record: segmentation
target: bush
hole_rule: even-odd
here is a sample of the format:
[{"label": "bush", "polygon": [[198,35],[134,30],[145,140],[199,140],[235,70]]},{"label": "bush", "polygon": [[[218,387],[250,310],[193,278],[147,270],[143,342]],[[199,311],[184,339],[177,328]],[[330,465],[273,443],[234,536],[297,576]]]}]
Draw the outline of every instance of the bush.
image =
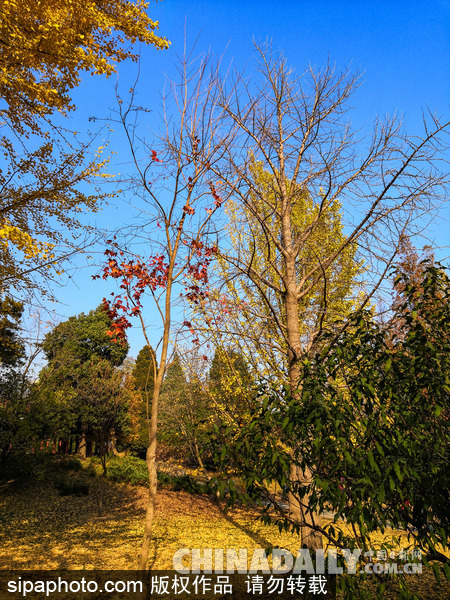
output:
[{"label": "bush", "polygon": [[1,463],[0,472],[0,480],[9,480],[13,479],[22,485],[27,485],[52,479],[57,468],[57,464],[54,457],[46,453],[42,453],[38,452],[34,454],[23,452],[19,452],[10,455],[4,458]]},{"label": "bush", "polygon": [[[148,475],[147,466],[145,461],[136,457],[130,456],[113,459],[108,467],[108,478],[117,482],[125,482],[134,485],[148,485]],[[206,493],[206,486],[195,481],[190,475],[176,476],[163,472],[157,472],[158,483],[162,486],[175,491],[183,491],[196,494]]]},{"label": "bush", "polygon": [[207,493],[206,485],[199,483],[189,475],[175,476],[162,472],[158,472],[158,481],[162,487],[166,487],[174,491],[184,491],[193,494],[200,494]]},{"label": "bush", "polygon": [[173,477],[173,491],[184,491],[193,494],[199,494],[206,493],[206,485],[198,482],[189,475],[182,476]]},{"label": "bush", "polygon": [[54,483],[55,488],[57,489],[61,496],[73,495],[80,496],[84,496],[89,494],[89,484],[85,481],[78,479],[73,478],[71,479],[63,477],[55,480]]},{"label": "bush", "polygon": [[129,483],[133,485],[142,485],[148,483],[148,473],[146,463],[144,460],[131,456],[125,456],[127,457],[113,459],[108,466],[108,478],[112,480],[112,481]]},{"label": "bush", "polygon": [[74,457],[68,457],[59,462],[59,467],[64,470],[67,470],[80,471],[82,467],[82,463],[81,462],[78,458]]}]

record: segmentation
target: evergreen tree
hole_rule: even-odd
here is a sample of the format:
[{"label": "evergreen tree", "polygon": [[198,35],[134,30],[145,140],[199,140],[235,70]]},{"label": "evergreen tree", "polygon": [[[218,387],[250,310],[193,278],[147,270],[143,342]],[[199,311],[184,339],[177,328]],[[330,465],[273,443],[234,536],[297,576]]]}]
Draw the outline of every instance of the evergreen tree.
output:
[{"label": "evergreen tree", "polygon": [[208,389],[209,393],[212,398],[221,418],[227,420],[231,419],[241,422],[245,415],[251,407],[254,396],[253,390],[254,382],[247,363],[243,355],[239,350],[230,348],[217,347],[214,355],[209,374]]},{"label": "evergreen tree", "polygon": [[25,354],[25,348],[20,336],[20,323],[23,311],[23,305],[6,296],[0,303],[0,454],[4,453],[10,443],[14,442],[21,427],[21,419],[23,408],[22,398],[23,394],[23,380],[20,370]]},{"label": "evergreen tree", "polygon": [[15,367],[19,365],[25,356],[24,344],[19,335],[21,318],[23,313],[23,304],[5,296],[4,300],[0,300],[0,368],[7,367]]},{"label": "evergreen tree", "polygon": [[204,469],[204,462],[211,456],[208,447],[209,441],[207,433],[208,429],[208,419],[211,415],[211,406],[207,396],[204,391],[200,379],[204,360],[195,353],[183,356],[183,365],[177,353],[169,366],[166,373],[161,394],[160,429],[160,437],[180,459],[191,461]]},{"label": "evergreen tree", "polygon": [[132,372],[132,376],[135,390],[140,392],[140,400],[137,409],[137,431],[132,446],[132,450],[136,455],[144,457],[149,443],[148,425],[147,423],[150,412],[154,385],[155,369],[157,366],[157,361],[155,353],[153,349],[146,344],[139,352]]}]

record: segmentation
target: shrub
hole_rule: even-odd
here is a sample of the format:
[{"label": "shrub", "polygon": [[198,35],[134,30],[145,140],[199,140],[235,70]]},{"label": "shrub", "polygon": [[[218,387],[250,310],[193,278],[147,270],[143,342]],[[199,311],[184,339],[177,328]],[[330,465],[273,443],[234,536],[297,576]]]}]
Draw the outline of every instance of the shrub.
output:
[{"label": "shrub", "polygon": [[66,470],[80,471],[82,467],[82,463],[81,462],[78,458],[74,457],[68,457],[59,462],[59,466],[61,469]]},{"label": "shrub", "polygon": [[80,479],[60,477],[54,481],[54,485],[60,494],[62,496],[73,495],[80,496],[84,496],[89,494],[89,485],[87,482]]},{"label": "shrub", "polygon": [[166,487],[174,491],[184,491],[193,494],[200,494],[207,493],[206,485],[198,482],[189,475],[175,476],[162,472],[158,472],[158,481],[162,487]]},{"label": "shrub", "polygon": [[56,462],[53,456],[46,453],[42,453],[38,452],[34,454],[23,452],[19,452],[10,455],[2,461],[0,469],[0,480],[8,480],[13,479],[22,485],[27,486],[36,482],[40,482],[52,479],[57,468]]},{"label": "shrub", "polygon": [[[130,456],[113,459],[108,467],[108,478],[117,482],[125,482],[134,485],[148,485],[148,475],[147,466],[145,461],[136,457]],[[157,474],[158,482],[161,486],[176,491],[183,491],[196,494],[206,493],[206,486],[195,481],[190,475],[176,476],[160,471]]]},{"label": "shrub", "polygon": [[146,463],[144,460],[131,456],[125,456],[127,457],[114,459],[108,466],[108,478],[117,482],[125,482],[134,485],[144,484],[148,483],[148,473]]}]

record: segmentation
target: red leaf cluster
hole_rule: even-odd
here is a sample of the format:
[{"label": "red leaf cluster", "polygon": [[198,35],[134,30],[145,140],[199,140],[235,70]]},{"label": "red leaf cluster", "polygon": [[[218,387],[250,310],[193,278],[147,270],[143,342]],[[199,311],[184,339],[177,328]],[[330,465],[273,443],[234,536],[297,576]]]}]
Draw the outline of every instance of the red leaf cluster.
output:
[{"label": "red leaf cluster", "polygon": [[195,213],[195,212],[194,208],[187,204],[187,205],[184,206],[183,209],[184,212],[190,215],[194,215]]},{"label": "red leaf cluster", "polygon": [[186,293],[185,296],[192,303],[197,304],[209,295],[207,288],[208,282],[208,268],[213,258],[217,253],[217,246],[208,247],[198,240],[191,241],[191,247],[195,255],[198,259],[197,262],[188,264],[187,273],[189,278],[195,281],[187,285],[185,289]]},{"label": "red leaf cluster", "polygon": [[214,199],[214,204],[216,208],[218,208],[222,205],[224,201],[219,195],[215,186],[212,182],[209,182],[209,185],[211,193]]},{"label": "red leaf cluster", "polygon": [[197,137],[195,137],[193,141],[192,147],[193,149],[193,156],[194,158],[199,154],[198,149],[200,141],[201,140]]},{"label": "red leaf cluster", "polygon": [[[108,257],[107,264],[103,270],[102,278],[106,280],[109,277],[120,280],[120,288],[124,290],[124,294],[115,296],[111,302],[104,299],[104,307],[112,322],[111,329],[108,334],[118,341],[123,343],[126,338],[126,329],[132,326],[127,318],[139,315],[142,307],[141,298],[147,287],[153,291],[167,286],[168,266],[162,255],[156,255],[149,260],[147,264],[139,260],[117,261],[118,252],[114,249],[107,249],[104,254]],[[122,252],[118,253],[123,256]]]},{"label": "red leaf cluster", "polygon": [[[110,277],[120,281],[120,289],[124,291],[117,295],[111,294],[114,298],[110,301],[103,299],[104,308],[111,320],[111,328],[108,334],[117,342],[124,343],[126,339],[126,329],[130,327],[129,317],[138,316],[142,308],[141,298],[144,292],[148,289],[154,292],[159,288],[166,288],[168,283],[169,269],[169,264],[165,262],[163,255],[156,255],[150,258],[146,263],[139,259],[123,260],[124,253],[118,249],[117,243],[111,241],[112,248],[105,251],[107,263],[103,270],[102,278],[106,280]],[[207,247],[199,240],[189,241],[182,242],[189,248],[190,259],[185,272],[185,297],[194,304],[199,304],[209,295],[208,286],[208,267],[218,250],[216,246]],[[188,327],[192,334],[196,333],[190,322],[185,321],[184,326]],[[197,336],[192,342],[200,343]]]}]

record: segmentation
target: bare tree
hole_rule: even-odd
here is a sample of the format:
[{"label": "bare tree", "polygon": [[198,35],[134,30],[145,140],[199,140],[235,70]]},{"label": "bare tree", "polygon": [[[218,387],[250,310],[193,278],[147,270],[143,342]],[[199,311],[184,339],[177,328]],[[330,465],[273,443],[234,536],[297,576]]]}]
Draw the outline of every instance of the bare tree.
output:
[{"label": "bare tree", "polygon": [[[435,212],[445,197],[448,181],[444,158],[448,143],[449,124],[428,113],[423,120],[424,132],[421,138],[407,136],[398,117],[376,120],[370,137],[360,139],[347,120],[348,101],[359,85],[359,78],[347,71],[339,72],[329,65],[322,70],[309,69],[300,76],[288,68],[282,55],[273,54],[270,48],[257,47],[259,59],[259,78],[236,74],[231,92],[223,84],[219,106],[222,110],[222,127],[238,131],[233,145],[226,146],[220,159],[211,166],[224,192],[237,207],[245,226],[245,236],[221,247],[221,258],[228,263],[228,273],[237,288],[259,298],[259,306],[246,306],[248,325],[233,333],[247,339],[256,352],[265,345],[267,353],[282,356],[286,368],[284,376],[295,398],[300,386],[301,362],[304,353],[313,351],[319,335],[327,325],[330,281],[342,255],[352,247],[356,262],[364,257],[366,269],[363,291],[355,296],[356,307],[366,306],[383,281],[396,254],[402,234],[417,232]],[[301,481],[306,487],[311,478],[309,468],[300,469],[298,459],[291,470],[290,517],[301,530],[303,544],[311,548],[321,547],[320,518],[308,510],[308,495],[293,494],[294,482]],[[317,244],[317,233],[337,203],[342,205],[344,234],[338,244]],[[319,288],[323,297],[320,313],[307,337],[302,326],[308,314],[308,297]],[[307,193],[311,199],[312,217],[303,225],[294,218]],[[270,336],[263,335],[266,328],[273,332]],[[218,326],[226,333],[223,319]],[[236,224],[230,223],[230,231],[236,231]]]},{"label": "bare tree", "polygon": [[[151,406],[147,407],[149,443],[146,460],[149,474],[149,496],[139,568],[144,570],[148,562],[157,489],[156,458],[159,399],[165,372],[169,363],[168,351],[181,309],[174,308],[175,302],[187,299],[195,304],[203,298],[208,279],[207,268],[216,251],[211,226],[213,217],[227,197],[220,196],[212,180],[212,166],[224,157],[231,143],[235,127],[222,129],[223,109],[218,109],[219,81],[219,65],[214,65],[209,57],[194,59],[186,54],[180,63],[178,84],[171,82],[163,105],[164,133],[147,141],[140,133],[145,129],[137,117],[146,111],[134,104],[135,88],[126,104],[119,98],[118,120],[122,125],[128,140],[135,170],[129,185],[139,202],[140,222],[120,241],[112,244],[104,277],[111,276],[121,281],[123,293],[110,306],[110,314],[116,318],[116,333],[123,337],[127,324],[119,315],[123,309],[127,315],[138,315],[149,348],[148,326],[141,311],[144,291],[149,294],[153,303],[152,326],[158,319],[161,336],[157,349],[159,353],[159,365],[154,361],[154,384]],[[190,323],[184,323],[185,330],[191,330]]]}]

